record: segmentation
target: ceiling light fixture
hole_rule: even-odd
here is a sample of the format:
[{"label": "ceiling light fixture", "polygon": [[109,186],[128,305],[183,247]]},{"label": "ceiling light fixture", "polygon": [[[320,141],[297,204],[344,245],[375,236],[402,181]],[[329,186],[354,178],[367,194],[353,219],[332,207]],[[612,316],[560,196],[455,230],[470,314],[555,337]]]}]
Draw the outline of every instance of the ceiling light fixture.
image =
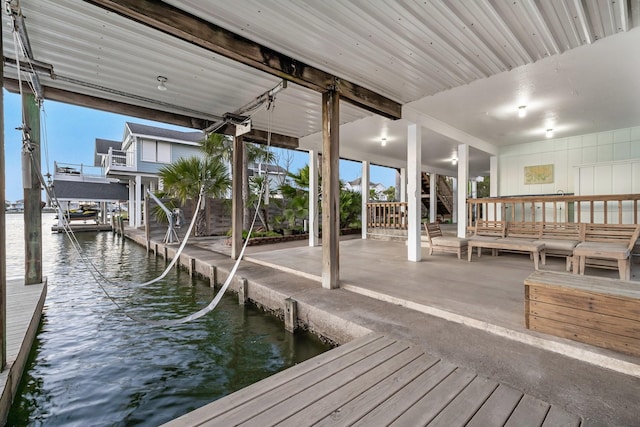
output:
[{"label": "ceiling light fixture", "polygon": [[382,139],[381,137],[381,146],[384,147],[386,146],[387,140],[387,139],[383,137]]},{"label": "ceiling light fixture", "polygon": [[524,105],[518,107],[518,116],[519,118],[523,118],[526,117],[526,106]]},{"label": "ceiling light fixture", "polygon": [[550,129],[547,129],[545,134],[546,138],[552,138],[554,135],[553,129],[552,128],[548,128]]},{"label": "ceiling light fixture", "polygon": [[157,87],[158,90],[162,91],[166,91],[167,89],[165,85],[165,84],[167,81],[168,80],[167,77],[161,76],[157,76],[157,80],[159,83]]}]

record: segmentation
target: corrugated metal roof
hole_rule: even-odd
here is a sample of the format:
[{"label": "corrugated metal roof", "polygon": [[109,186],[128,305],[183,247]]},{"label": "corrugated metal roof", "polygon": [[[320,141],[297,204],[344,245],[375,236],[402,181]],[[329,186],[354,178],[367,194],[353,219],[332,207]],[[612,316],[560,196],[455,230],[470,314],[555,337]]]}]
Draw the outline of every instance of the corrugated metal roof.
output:
[{"label": "corrugated metal roof", "polygon": [[155,137],[159,138],[184,141],[198,143],[203,141],[205,137],[204,133],[200,131],[187,132],[176,130],[141,124],[140,123],[126,122],[126,125],[130,130],[132,134]]},{"label": "corrugated metal roof", "polygon": [[[638,125],[631,90],[614,102],[585,106],[584,99],[606,99],[606,85],[587,86],[588,97],[579,96],[546,84],[556,68],[559,78],[572,83],[588,70],[574,70],[562,53],[577,51],[623,32],[637,32],[640,0],[475,0],[379,1],[357,0],[312,1],[274,0],[267,3],[259,0],[167,0],[169,4],[306,63],[423,111],[468,133],[484,137],[493,145],[539,140],[537,133],[504,120],[486,121],[517,101],[519,93],[472,91],[487,82],[528,93],[551,104],[538,114],[561,116],[558,111],[583,114],[581,122],[567,127],[564,136],[590,132],[603,112],[616,117],[616,125]],[[53,65],[57,79],[42,78],[44,85],[171,112],[212,119],[235,110],[276,85],[279,79],[238,63],[79,0],[21,0],[35,59]],[[348,156],[400,166],[407,154],[401,141],[406,133],[406,123],[380,120],[364,110],[342,102],[339,121],[351,124],[341,144]],[[276,109],[255,114],[254,127],[296,137],[307,137],[312,145],[321,129],[320,94],[290,83],[287,89],[277,95]],[[423,164],[429,166],[457,143],[432,132],[423,132]],[[619,61],[634,56],[625,41],[619,52],[612,42],[615,66],[635,70],[636,64]],[[3,24],[5,56],[14,57],[11,28]],[[606,84],[627,88],[635,84],[625,76]],[[166,92],[157,91],[157,76],[167,76]],[[389,135],[385,151],[380,150],[378,142],[381,134]],[[6,65],[5,76],[16,78],[15,68]],[[467,93],[474,98],[472,103],[461,102]],[[557,57],[563,67],[553,67]]]},{"label": "corrugated metal roof", "polygon": [[128,189],[126,185],[118,183],[100,183],[75,181],[55,180],[53,183],[55,193],[58,200],[104,201],[123,201],[128,200]]}]

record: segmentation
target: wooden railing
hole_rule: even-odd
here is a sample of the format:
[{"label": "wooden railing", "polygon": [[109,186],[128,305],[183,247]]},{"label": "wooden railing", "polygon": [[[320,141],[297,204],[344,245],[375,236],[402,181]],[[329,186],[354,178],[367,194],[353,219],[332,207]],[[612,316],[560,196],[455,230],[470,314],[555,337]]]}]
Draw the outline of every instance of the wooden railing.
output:
[{"label": "wooden railing", "polygon": [[639,206],[640,194],[622,194],[618,195],[601,195],[585,196],[563,195],[511,197],[467,199],[468,213],[468,224],[471,228],[477,218],[492,220],[539,222],[577,222],[611,224],[639,224]]},{"label": "wooden railing", "polygon": [[407,229],[407,202],[376,202],[374,203],[367,203],[367,226],[377,228]]}]

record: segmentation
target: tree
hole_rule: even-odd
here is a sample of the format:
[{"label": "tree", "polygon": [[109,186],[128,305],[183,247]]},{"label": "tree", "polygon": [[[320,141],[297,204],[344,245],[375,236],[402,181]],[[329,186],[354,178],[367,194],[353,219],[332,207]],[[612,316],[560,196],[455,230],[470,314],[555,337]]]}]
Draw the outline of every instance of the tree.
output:
[{"label": "tree", "polygon": [[[159,175],[164,184],[164,189],[167,194],[178,199],[183,204],[189,199],[198,200],[201,186],[204,186],[204,195],[211,197],[224,197],[230,186],[230,180],[226,165],[221,158],[211,157],[201,158],[195,156],[187,158],[180,158],[175,162],[160,169]],[[198,215],[195,231],[196,236],[203,236],[204,211],[202,210],[194,214]]]},{"label": "tree", "polygon": [[[272,151],[268,147],[252,143],[245,143],[243,153],[243,169],[242,173],[243,203],[243,227],[248,230],[251,220],[249,208],[249,193],[250,191],[248,171],[248,163],[261,163],[259,162],[271,163],[275,161],[275,157]],[[231,161],[233,154],[233,139],[225,135],[210,133],[202,143],[202,150],[210,157],[216,157],[221,158],[227,161]],[[236,171],[231,172],[236,174]]]},{"label": "tree", "polygon": [[392,202],[396,201],[396,191],[395,187],[391,186],[382,192],[387,202]]}]

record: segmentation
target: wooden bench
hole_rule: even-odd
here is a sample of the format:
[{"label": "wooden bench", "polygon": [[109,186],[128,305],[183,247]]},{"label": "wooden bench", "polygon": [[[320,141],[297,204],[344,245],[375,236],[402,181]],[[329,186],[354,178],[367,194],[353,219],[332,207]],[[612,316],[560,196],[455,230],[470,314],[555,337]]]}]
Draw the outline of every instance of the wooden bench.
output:
[{"label": "wooden bench", "polygon": [[[494,241],[498,239],[506,237],[506,222],[502,221],[497,221],[477,220],[474,226],[474,234],[466,240],[475,242],[484,241]],[[482,248],[478,247],[478,255],[480,257]],[[492,250],[492,255],[496,255],[495,250]]]},{"label": "wooden bench", "polygon": [[528,329],[578,341],[597,346],[634,355],[640,357],[640,283],[607,278],[578,276],[567,273],[544,271],[536,271],[525,280],[525,324]]},{"label": "wooden bench", "polygon": [[[473,248],[489,248],[495,251],[503,250],[523,252],[529,252],[533,258],[535,271],[539,269],[539,261],[540,259],[543,266],[546,262],[545,249],[545,244],[534,241],[528,241],[520,240],[520,241],[505,239],[498,239],[493,241],[471,240],[468,241],[468,261],[471,262]],[[481,253],[479,250],[478,254],[480,257]],[[494,256],[497,252],[493,252]]]},{"label": "wooden bench", "polygon": [[478,221],[475,226],[474,233],[468,240],[468,261],[471,262],[473,248],[478,248],[478,256],[481,256],[481,249],[487,248],[492,250],[492,255],[497,255],[500,250],[524,252],[530,253],[534,261],[534,268],[538,271],[540,258],[544,266],[546,260],[544,243],[537,242],[535,236],[540,235],[540,225],[533,223],[518,223],[513,228],[512,234],[508,237],[507,233],[508,227],[504,221]]},{"label": "wooden bench", "polygon": [[574,273],[583,275],[587,264],[594,267],[618,269],[620,280],[630,280],[631,272],[631,253],[640,234],[640,225],[616,224],[582,224],[582,241],[574,248],[572,260]]},{"label": "wooden bench", "polygon": [[462,253],[467,251],[467,239],[450,236],[444,236],[438,223],[426,223],[424,224],[429,246],[429,255],[432,255],[434,251],[439,252],[453,253],[457,254],[458,259],[461,259]]}]

